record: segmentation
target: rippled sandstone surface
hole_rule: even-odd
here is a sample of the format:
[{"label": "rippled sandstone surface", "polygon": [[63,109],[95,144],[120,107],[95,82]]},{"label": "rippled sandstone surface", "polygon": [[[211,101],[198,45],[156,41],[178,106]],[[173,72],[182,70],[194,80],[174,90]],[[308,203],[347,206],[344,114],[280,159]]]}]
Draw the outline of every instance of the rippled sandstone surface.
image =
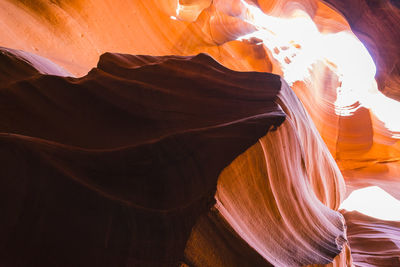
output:
[{"label": "rippled sandstone surface", "polygon": [[[396,1],[278,1],[199,0],[185,1],[102,1],[86,0],[64,1],[26,1],[0,0],[0,46],[0,66],[2,154],[3,161],[1,209],[8,214],[2,222],[1,255],[6,266],[169,266],[294,266],[329,263],[333,266],[351,266],[353,257],[355,266],[396,266],[400,252],[397,244],[386,250],[374,250],[375,244],[397,243],[398,224],[391,224],[391,229],[372,223],[355,239],[357,220],[346,212],[344,218],[336,211],[343,200],[353,189],[377,184],[399,199],[399,145],[398,104],[386,96],[399,100],[399,9]],[[380,231],[386,238],[370,241],[376,231]],[[375,84],[373,67],[364,69],[371,64],[376,66]],[[348,243],[343,219],[347,220]],[[357,36],[367,48],[360,47]],[[369,51],[371,59],[362,58]]]}]

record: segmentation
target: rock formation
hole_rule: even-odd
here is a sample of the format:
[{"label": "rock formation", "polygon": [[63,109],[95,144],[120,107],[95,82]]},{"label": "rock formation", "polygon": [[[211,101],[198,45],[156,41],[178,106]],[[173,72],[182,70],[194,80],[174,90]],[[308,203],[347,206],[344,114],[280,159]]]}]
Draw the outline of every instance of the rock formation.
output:
[{"label": "rock formation", "polygon": [[34,1],[0,0],[0,108],[0,132],[2,167],[0,173],[0,209],[3,215],[0,221],[0,266],[11,266],[351,266],[398,266],[400,256],[398,223],[373,219],[354,212],[338,211],[340,204],[351,191],[370,185],[378,185],[400,200],[400,124],[396,113],[400,111],[399,74],[400,10],[396,1],[351,0],[346,2],[334,0],[167,0],[97,1],[93,0],[55,1],[40,0]]}]

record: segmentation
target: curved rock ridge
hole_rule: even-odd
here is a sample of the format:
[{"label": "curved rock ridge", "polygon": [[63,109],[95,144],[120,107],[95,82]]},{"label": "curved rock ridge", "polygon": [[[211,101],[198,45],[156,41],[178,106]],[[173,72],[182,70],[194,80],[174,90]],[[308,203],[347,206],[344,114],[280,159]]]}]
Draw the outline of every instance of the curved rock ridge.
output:
[{"label": "curved rock ridge", "polygon": [[118,54],[104,54],[96,67],[86,76],[79,79],[34,73],[32,64],[23,80],[21,69],[27,68],[27,61],[22,61],[8,49],[5,55],[17,65],[19,80],[13,83],[1,83],[0,94],[2,115],[0,121],[1,163],[0,178],[0,207],[2,214],[0,221],[0,261],[2,266],[176,266],[183,256],[184,247],[194,224],[199,216],[206,213],[215,202],[214,197],[219,174],[232,160],[252,145],[272,127],[277,127],[285,120],[285,114],[275,101],[281,86],[280,78],[274,74],[230,71],[205,54],[191,57],[170,56],[166,57],[134,56]]},{"label": "curved rock ridge", "polygon": [[364,215],[355,211],[350,212],[346,211],[342,211],[348,226],[348,230],[347,234],[351,249],[354,265],[360,267],[380,266],[385,267],[400,266],[400,221],[387,221],[374,218]]},{"label": "curved rock ridge", "polygon": [[[278,102],[288,116],[284,123],[275,131],[270,132],[244,153],[234,160],[220,175],[216,195],[217,202],[214,209],[200,219],[193,230],[185,251],[186,263],[190,266],[300,266],[311,264],[329,264],[342,250],[346,242],[344,218],[335,210],[343,199],[345,191],[343,178],[327,147],[323,142],[311,120],[303,108],[300,102],[283,80]],[[341,266],[352,263],[347,248],[335,260],[334,264]]]}]

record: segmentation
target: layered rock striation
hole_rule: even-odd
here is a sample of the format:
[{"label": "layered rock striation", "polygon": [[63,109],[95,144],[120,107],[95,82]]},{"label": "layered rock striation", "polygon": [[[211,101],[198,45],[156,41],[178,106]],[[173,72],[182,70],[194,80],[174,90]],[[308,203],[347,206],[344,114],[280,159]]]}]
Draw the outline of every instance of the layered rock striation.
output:
[{"label": "layered rock striation", "polygon": [[[0,257],[4,266],[192,266],[295,266],[321,264],[340,266],[358,266],[396,266],[399,255],[396,222],[378,221],[353,212],[336,212],[341,202],[352,190],[371,185],[379,185],[399,200],[400,125],[396,116],[399,111],[399,31],[396,23],[400,17],[397,1],[350,0],[345,3],[334,0],[231,0],[96,1],[92,0],[57,1],[28,1],[0,0],[0,91],[0,131],[2,167],[0,171],[0,209],[5,214],[0,221]],[[346,245],[346,220],[349,240]]]}]

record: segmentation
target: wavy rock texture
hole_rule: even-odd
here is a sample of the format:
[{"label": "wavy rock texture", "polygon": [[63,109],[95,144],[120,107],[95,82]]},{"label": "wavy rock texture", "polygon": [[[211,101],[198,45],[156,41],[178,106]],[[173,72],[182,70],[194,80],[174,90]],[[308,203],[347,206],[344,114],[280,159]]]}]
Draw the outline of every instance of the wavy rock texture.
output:
[{"label": "wavy rock texture", "polygon": [[[297,98],[284,82],[279,98],[279,103],[288,115],[284,123],[275,131],[260,139],[258,143],[241,155],[227,168],[220,175],[216,196],[217,202],[214,210],[200,220],[193,231],[185,252],[189,266],[270,266],[301,266],[315,263],[326,264],[331,262],[342,249],[345,241],[344,219],[336,212],[326,207],[337,208],[344,193],[344,184],[339,170],[325,145],[320,138],[317,131]],[[242,242],[236,242],[237,235],[269,262],[260,264],[259,257],[251,257],[252,253]],[[233,234],[230,227],[219,234],[211,227],[222,228],[228,223],[235,230]],[[311,151],[319,151],[318,157],[321,164],[317,166]],[[343,255],[336,259],[336,263],[345,265],[347,258]],[[315,191],[323,202],[318,200]],[[337,191],[331,189],[336,187]]]},{"label": "wavy rock texture", "polygon": [[[193,216],[190,225],[195,225],[185,249],[185,260],[189,266],[260,266],[272,264],[283,266],[329,262],[341,249],[343,228],[341,216],[329,209],[337,210],[344,197],[343,179],[334,161],[335,159],[346,181],[347,192],[367,185],[379,185],[399,199],[400,127],[391,124],[397,120],[386,111],[398,110],[398,105],[385,98],[379,107],[370,99],[382,99],[382,93],[398,100],[399,76],[398,55],[399,31],[397,25],[399,10],[395,1],[353,0],[349,1],[283,0],[226,1],[222,0],[105,1],[85,0],[63,1],[32,1],[0,0],[0,45],[14,48],[37,54],[50,60],[19,51],[2,50],[1,65],[3,84],[18,80],[13,86],[35,82],[32,90],[22,91],[19,100],[8,99],[4,103],[13,117],[4,117],[7,131],[18,124],[28,134],[43,134],[50,140],[93,149],[125,145],[141,134],[137,141],[155,138],[142,120],[143,133],[139,133],[132,123],[138,121],[125,114],[135,98],[126,99],[123,83],[139,78],[130,76],[133,69],[146,69],[154,63],[154,57],[107,54],[100,59],[99,67],[80,79],[41,76],[35,71],[62,76],[83,76],[96,64],[100,55],[108,51],[133,54],[164,55],[190,55],[206,52],[224,66],[233,70],[271,72],[284,77],[301,101],[295,97],[284,82],[277,101],[287,115],[287,119],[277,131],[268,134],[233,162],[220,176],[216,195],[217,203],[211,210],[205,209]],[[106,88],[92,100],[93,91],[71,95],[34,96],[37,87],[50,85],[56,89],[67,85],[76,89],[82,86]],[[376,86],[373,71],[355,72],[373,61],[353,55],[365,55],[353,33],[365,44],[377,67]],[[352,264],[349,250],[344,250],[330,265],[343,266]],[[141,114],[167,128],[162,119],[166,114],[159,112],[153,116]],[[165,69],[157,69],[146,82],[146,86],[157,81],[156,76]],[[350,102],[337,103],[350,87]],[[42,105],[52,107],[51,111],[42,113],[32,98]],[[86,107],[83,116],[77,113],[86,103],[94,105],[92,112]],[[251,87],[246,75],[237,87]],[[221,67],[209,58],[204,65],[211,64],[218,73]],[[251,142],[239,149],[242,153],[255,142],[257,133]],[[195,108],[188,104],[179,111],[184,117],[185,110]],[[350,35],[351,43],[336,43],[336,38],[346,41]],[[233,153],[220,170],[239,154]],[[21,103],[16,110],[11,106],[12,100]],[[242,112],[246,113],[252,104],[245,103]],[[233,113],[232,106],[218,107]],[[83,134],[74,132],[72,126],[81,129]],[[338,56],[348,50],[344,61]],[[187,225],[183,244],[190,231]],[[177,122],[173,131],[182,130]],[[72,120],[67,113],[73,111],[75,115]],[[178,115],[170,115],[168,124]],[[352,51],[347,45],[358,44]],[[153,90],[165,88],[163,83]],[[190,126],[194,118],[185,120]],[[116,84],[123,86],[114,92]],[[171,57],[172,62],[183,58]],[[311,234],[309,229],[319,229]],[[263,32],[273,33],[264,37]],[[203,72],[206,67],[195,70]]]},{"label": "wavy rock texture", "polygon": [[[3,214],[0,225],[1,266],[175,266],[182,257],[186,241],[198,216],[208,211],[213,203],[218,175],[233,159],[267,132],[270,127],[281,124],[285,116],[274,100],[280,89],[279,76],[263,73],[238,73],[223,67],[206,55],[191,57],[158,57],[105,54],[100,60],[98,68],[94,69],[85,77],[78,79],[36,74],[0,88],[2,117],[1,122],[1,209]],[[19,58],[10,56],[11,50],[7,50],[8,58],[15,63]],[[19,60],[21,67],[28,63]],[[164,76],[163,80],[153,78]]]},{"label": "wavy rock texture", "polygon": [[400,247],[400,222],[379,220],[354,211],[350,212],[344,210],[343,212],[348,228],[347,236],[351,247],[354,265],[362,267],[377,266],[387,267],[398,266],[400,265],[400,255],[399,251]]},{"label": "wavy rock texture", "polygon": [[[398,102],[383,95],[380,91],[396,99],[398,88],[398,40],[400,33],[394,21],[399,19],[399,8],[387,1],[350,1],[350,5],[337,1],[326,1],[345,15],[349,23],[338,13],[321,2],[315,1],[257,1],[257,5],[270,16],[258,14],[254,8],[247,7],[255,17],[250,17],[251,23],[258,26],[258,31],[245,38],[257,38],[266,46],[272,65],[272,72],[283,75],[304,105],[343,173],[350,193],[353,189],[370,185],[379,185],[399,199],[399,162],[400,152],[398,119],[393,114],[398,113],[400,109]],[[363,41],[377,65],[377,85],[374,79],[374,62],[356,39],[351,30]]]}]

